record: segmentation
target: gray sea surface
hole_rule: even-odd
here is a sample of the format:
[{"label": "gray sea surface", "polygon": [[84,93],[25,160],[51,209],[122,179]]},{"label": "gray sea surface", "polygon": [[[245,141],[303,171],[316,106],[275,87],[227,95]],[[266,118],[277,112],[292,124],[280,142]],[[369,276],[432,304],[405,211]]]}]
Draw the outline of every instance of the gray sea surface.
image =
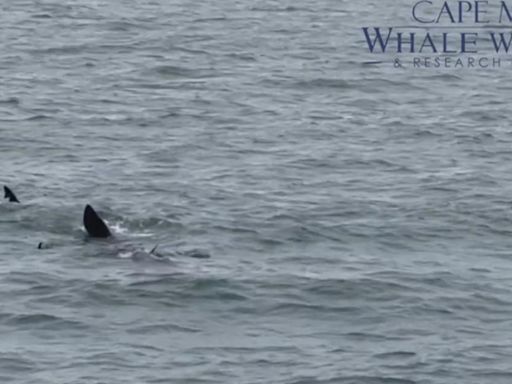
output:
[{"label": "gray sea surface", "polygon": [[[394,68],[392,64],[364,65],[371,58],[360,27],[410,24],[410,1],[297,0],[293,1],[65,0],[5,0],[0,6],[0,183],[11,186],[22,204],[0,202],[0,382],[18,384],[113,384],[150,383],[317,384],[512,383],[512,134],[510,108],[512,66],[491,70]],[[83,207],[91,203],[115,231],[116,240],[87,240],[82,225]],[[148,253],[158,243],[158,258]]]}]

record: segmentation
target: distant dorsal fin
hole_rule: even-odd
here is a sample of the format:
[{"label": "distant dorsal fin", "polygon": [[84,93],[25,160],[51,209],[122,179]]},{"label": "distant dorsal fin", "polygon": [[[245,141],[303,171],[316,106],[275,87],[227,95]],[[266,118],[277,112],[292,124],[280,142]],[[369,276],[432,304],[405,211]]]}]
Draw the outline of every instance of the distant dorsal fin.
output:
[{"label": "distant dorsal fin", "polygon": [[89,236],[96,238],[106,238],[111,236],[111,232],[107,226],[104,222],[90,205],[86,205],[84,212],[83,222],[86,230]]},{"label": "distant dorsal fin", "polygon": [[19,201],[16,196],[9,187],[5,186],[4,187],[4,198],[10,199],[9,200],[9,202],[12,202],[19,203]]}]

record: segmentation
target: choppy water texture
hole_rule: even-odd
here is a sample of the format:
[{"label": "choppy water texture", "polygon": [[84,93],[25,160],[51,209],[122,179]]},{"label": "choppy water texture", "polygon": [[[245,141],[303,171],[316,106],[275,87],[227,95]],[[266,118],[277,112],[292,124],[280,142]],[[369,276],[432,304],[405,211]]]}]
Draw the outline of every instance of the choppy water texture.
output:
[{"label": "choppy water texture", "polygon": [[[390,65],[368,67],[360,26],[407,22],[408,2],[324,0],[314,1],[236,1],[92,0],[37,1],[5,1],[0,7],[0,181],[11,186],[23,204],[0,203],[0,382],[5,383],[63,384],[74,383],[274,383],[278,384],[353,383],[511,383],[512,265],[512,131],[510,127],[510,69],[432,71],[396,70]],[[92,203],[114,228],[122,245],[86,240],[80,223],[84,204]],[[157,244],[166,258],[157,261],[143,252]],[[49,243],[49,249],[36,250],[39,241]],[[209,254],[209,260],[188,257]]]}]

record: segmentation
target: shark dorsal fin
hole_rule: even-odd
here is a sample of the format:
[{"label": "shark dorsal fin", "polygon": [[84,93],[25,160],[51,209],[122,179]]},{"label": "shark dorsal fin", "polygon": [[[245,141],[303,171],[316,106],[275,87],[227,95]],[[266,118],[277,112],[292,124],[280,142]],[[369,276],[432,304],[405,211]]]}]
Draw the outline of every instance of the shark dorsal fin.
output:
[{"label": "shark dorsal fin", "polygon": [[10,199],[9,200],[9,202],[12,202],[19,203],[19,201],[16,196],[9,187],[5,186],[4,187],[4,198]]},{"label": "shark dorsal fin", "polygon": [[89,236],[96,238],[106,238],[111,236],[111,232],[107,226],[104,222],[90,205],[86,205],[84,212],[83,222],[86,230]]}]

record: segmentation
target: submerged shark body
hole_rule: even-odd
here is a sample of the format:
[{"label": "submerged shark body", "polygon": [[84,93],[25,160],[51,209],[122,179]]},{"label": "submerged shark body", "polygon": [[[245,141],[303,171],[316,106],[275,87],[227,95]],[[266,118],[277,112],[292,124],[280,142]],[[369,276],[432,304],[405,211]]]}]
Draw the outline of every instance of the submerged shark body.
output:
[{"label": "submerged shark body", "polygon": [[[83,217],[83,224],[90,238],[103,239],[114,237],[107,225],[97,213],[92,206],[86,204]],[[132,245],[123,245],[119,242],[115,247],[115,253],[122,257],[128,257],[134,259],[140,259],[149,256],[160,260],[163,258],[156,252],[158,245],[148,252],[141,250],[136,250]]]},{"label": "submerged shark body", "polygon": [[[148,258],[161,261],[170,260],[170,256],[183,256],[195,258],[208,258],[211,256],[206,252],[198,250],[177,251],[170,254],[168,253],[163,254],[157,251],[158,244],[149,251],[145,251],[138,247],[128,243],[123,242],[121,238],[117,241],[113,243],[113,251],[117,256],[125,258],[131,258],[135,260],[144,260]],[[105,239],[114,237],[108,226],[91,205],[87,204],[84,210],[83,217],[83,225],[89,237],[95,239]],[[4,198],[14,203],[20,203],[13,191],[8,187],[4,185]],[[41,250],[52,248],[52,242],[39,242],[37,248]]]}]

